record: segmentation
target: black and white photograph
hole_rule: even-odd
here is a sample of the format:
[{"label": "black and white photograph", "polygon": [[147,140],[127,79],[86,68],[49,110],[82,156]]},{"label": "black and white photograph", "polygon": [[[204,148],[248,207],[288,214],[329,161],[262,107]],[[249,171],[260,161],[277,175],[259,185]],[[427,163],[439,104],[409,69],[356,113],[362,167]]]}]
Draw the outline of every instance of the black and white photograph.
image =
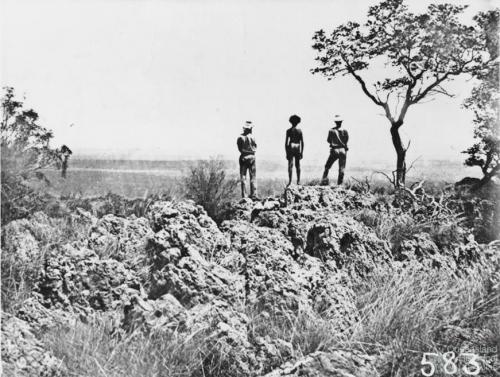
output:
[{"label": "black and white photograph", "polygon": [[1,377],[500,377],[500,29],[499,0],[0,0],[1,200]]}]

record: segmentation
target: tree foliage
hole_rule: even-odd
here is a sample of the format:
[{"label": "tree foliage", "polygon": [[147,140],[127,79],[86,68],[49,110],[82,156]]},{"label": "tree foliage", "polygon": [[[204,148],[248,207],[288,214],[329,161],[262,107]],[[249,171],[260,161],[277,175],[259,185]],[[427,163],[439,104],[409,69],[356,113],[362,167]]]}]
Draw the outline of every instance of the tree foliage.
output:
[{"label": "tree foliage", "polygon": [[483,70],[477,72],[475,76],[479,79],[479,84],[473,89],[470,97],[466,99],[464,106],[473,111],[474,137],[476,141],[471,147],[463,152],[469,155],[464,164],[470,166],[477,166],[481,169],[483,176],[482,182],[485,183],[500,172],[500,137],[499,133],[500,113],[499,103],[500,99],[499,90],[499,64],[498,60],[499,54],[499,26],[500,10],[496,9],[488,12],[482,12],[474,18],[483,31],[488,53],[493,62]]},{"label": "tree foliage", "polygon": [[[386,116],[391,125],[391,136],[398,158],[397,168],[398,180],[404,179],[405,159],[406,149],[403,145],[398,130],[402,126],[409,107],[435,95],[452,95],[442,86],[448,81],[461,74],[476,72],[487,63],[485,57],[486,41],[483,34],[473,27],[460,22],[459,17],[466,7],[452,4],[431,4],[423,14],[416,14],[409,11],[403,0],[387,0],[369,8],[365,24],[349,22],[335,28],[329,35],[323,30],[316,31],[313,38],[313,47],[317,52],[316,60],[319,64],[311,72],[323,75],[329,80],[342,75],[350,75],[358,82],[363,92],[377,105],[383,108]],[[384,64],[388,78],[368,84],[361,74],[375,63]]]},{"label": "tree foliage", "polygon": [[41,170],[50,166],[59,164],[59,151],[50,147],[50,141],[53,137],[52,131],[40,125],[38,113],[32,109],[26,109],[23,101],[17,100],[13,87],[5,87],[2,99],[2,115],[0,127],[1,153],[1,177],[2,223],[11,219],[24,216],[32,209],[36,207],[34,194],[26,184],[31,179],[40,179],[48,182]]}]

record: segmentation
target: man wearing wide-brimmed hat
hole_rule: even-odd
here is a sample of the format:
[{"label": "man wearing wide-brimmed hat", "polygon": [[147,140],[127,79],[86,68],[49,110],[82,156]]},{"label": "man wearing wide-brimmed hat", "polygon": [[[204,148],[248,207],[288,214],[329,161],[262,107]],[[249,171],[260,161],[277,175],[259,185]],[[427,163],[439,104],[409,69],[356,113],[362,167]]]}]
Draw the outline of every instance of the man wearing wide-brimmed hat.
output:
[{"label": "man wearing wide-brimmed hat", "polygon": [[327,184],[329,171],[335,161],[338,160],[339,164],[338,185],[342,184],[344,176],[344,172],[346,163],[346,154],[348,150],[347,142],[349,138],[347,130],[341,129],[343,118],[339,115],[335,115],[334,120],[336,126],[329,130],[327,141],[330,147],[330,154],[325,165],[325,168],[322,179],[322,184]]},{"label": "man wearing wide-brimmed hat", "polygon": [[255,154],[257,146],[254,136],[252,134],[253,125],[251,121],[246,121],[243,127],[243,133],[238,137],[237,142],[238,149],[240,153],[239,163],[240,169],[241,191],[243,199],[246,195],[246,176],[248,170],[250,177],[250,198],[256,198],[256,186],[255,182],[256,176],[256,165]]}]

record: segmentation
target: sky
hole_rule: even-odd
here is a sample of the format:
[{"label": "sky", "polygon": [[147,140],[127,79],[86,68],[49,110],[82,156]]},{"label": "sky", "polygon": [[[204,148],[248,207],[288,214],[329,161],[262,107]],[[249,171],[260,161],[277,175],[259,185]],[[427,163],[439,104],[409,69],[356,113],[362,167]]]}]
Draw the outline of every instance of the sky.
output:
[{"label": "sky", "polygon": [[[328,152],[326,137],[335,114],[341,114],[350,135],[350,160],[355,161],[394,161],[394,153],[389,132],[389,124],[382,111],[367,98],[353,79],[345,77],[330,81],[309,72],[315,65],[315,51],[311,48],[313,32],[322,28],[327,31],[349,20],[363,21],[369,6],[378,2],[369,0],[318,0],[222,1],[114,0],[16,1],[4,0],[0,8],[1,40],[0,80],[3,86],[13,86],[20,96],[26,96],[26,104],[39,112],[42,124],[55,132],[54,145],[68,144],[78,156],[93,153],[135,158],[202,158],[216,155],[237,158],[236,140],[246,119],[253,121],[259,156],[267,159],[284,158],[284,136],[291,113],[301,115],[305,142],[304,160],[326,159]],[[433,101],[411,107],[401,132],[405,142],[412,140],[408,158],[464,160],[460,152],[472,144],[472,114],[460,107],[474,83],[464,78],[447,85],[456,98],[438,97]],[[487,0],[451,1],[470,5],[465,16],[469,20],[477,11],[492,8],[495,2]],[[410,0],[408,4],[413,11],[421,11],[432,1]]]}]

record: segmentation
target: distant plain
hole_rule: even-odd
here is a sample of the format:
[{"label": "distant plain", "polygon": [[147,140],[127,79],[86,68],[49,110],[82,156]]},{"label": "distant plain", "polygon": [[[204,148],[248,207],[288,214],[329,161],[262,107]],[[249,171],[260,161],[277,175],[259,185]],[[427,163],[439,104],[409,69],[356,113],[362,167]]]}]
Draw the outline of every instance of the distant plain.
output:
[{"label": "distant plain", "polygon": [[[60,178],[60,172],[56,170],[47,170],[46,174],[50,182],[49,191],[57,195],[97,196],[111,192],[132,198],[145,196],[151,194],[168,192],[180,197],[182,193],[178,191],[184,175],[189,171],[189,167],[196,164],[196,160],[163,160],[87,159],[74,158],[70,162],[67,179]],[[436,185],[451,184],[467,176],[478,177],[478,169],[469,168],[460,163],[438,160],[417,160],[408,174],[408,182],[423,180]],[[283,190],[287,181],[287,169],[286,162],[257,160],[257,171],[259,194],[265,196],[277,194]],[[347,184],[367,179],[374,184],[385,184],[387,180],[379,171],[391,175],[392,164],[373,162],[357,163],[350,166],[348,161],[346,173]],[[306,183],[321,178],[323,161],[310,161],[302,165],[302,182]],[[237,161],[226,161],[228,177],[238,179],[238,168]],[[338,165],[334,165],[330,173],[330,181],[335,183]]]}]

